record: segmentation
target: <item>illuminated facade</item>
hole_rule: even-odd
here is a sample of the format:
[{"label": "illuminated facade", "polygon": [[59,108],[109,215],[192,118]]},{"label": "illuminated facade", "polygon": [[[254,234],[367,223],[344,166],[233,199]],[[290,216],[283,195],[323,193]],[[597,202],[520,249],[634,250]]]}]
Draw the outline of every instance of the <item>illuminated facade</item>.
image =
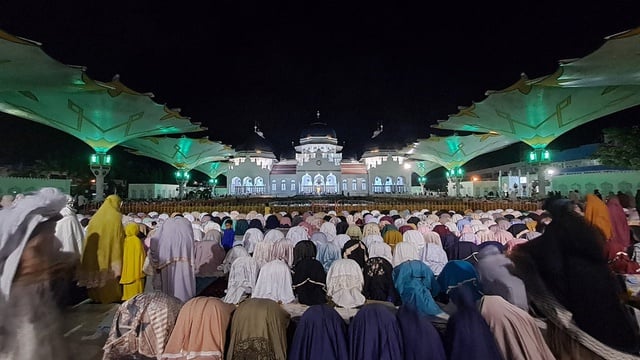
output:
[{"label": "illuminated facade", "polygon": [[409,194],[411,185],[412,164],[396,150],[388,150],[372,149],[365,152],[360,160],[346,160],[342,158],[342,146],[338,144],[338,140],[335,131],[323,122],[314,122],[301,132],[299,144],[295,146],[295,159],[277,159],[257,128],[250,141],[236,148],[236,156],[230,160],[227,174],[227,192],[233,195],[264,195],[277,196],[345,194],[353,196],[375,194]]}]

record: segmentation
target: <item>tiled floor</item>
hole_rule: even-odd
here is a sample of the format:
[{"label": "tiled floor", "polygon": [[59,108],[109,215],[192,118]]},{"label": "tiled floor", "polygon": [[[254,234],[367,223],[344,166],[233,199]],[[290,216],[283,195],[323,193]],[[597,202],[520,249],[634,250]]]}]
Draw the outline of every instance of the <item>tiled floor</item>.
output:
[{"label": "tiled floor", "polygon": [[102,347],[107,339],[108,327],[102,332],[97,330],[109,322],[118,307],[118,304],[104,304],[82,303],[74,307],[67,308],[63,313],[64,319],[64,335],[67,340],[71,355],[70,360],[95,360],[102,359]]}]

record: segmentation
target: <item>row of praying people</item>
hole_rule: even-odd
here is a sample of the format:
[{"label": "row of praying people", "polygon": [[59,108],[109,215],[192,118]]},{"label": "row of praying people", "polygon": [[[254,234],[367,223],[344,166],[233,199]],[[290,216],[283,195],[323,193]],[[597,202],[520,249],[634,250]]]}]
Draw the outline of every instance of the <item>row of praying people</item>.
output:
[{"label": "row of praying people", "polygon": [[[315,236],[325,271],[342,246],[349,240],[362,239],[368,246],[381,240],[393,248],[408,232],[414,239],[419,253],[431,257],[433,270],[437,274],[442,265],[443,253],[433,244],[440,244],[448,259],[462,259],[477,261],[476,255],[482,246],[489,244],[502,245],[508,254],[514,247],[540,235],[549,219],[547,212],[530,212],[526,214],[511,209],[486,212],[467,212],[463,215],[443,210],[433,213],[426,211],[383,214],[376,210],[348,213],[280,213],[263,216],[255,212],[247,214],[234,213],[219,213],[130,214],[122,217],[122,223],[131,229],[123,235],[127,240],[120,247],[127,245],[130,251],[121,250],[123,258],[118,265],[118,242],[109,238],[122,238],[122,231],[116,231],[119,198],[106,201],[89,223],[91,231],[84,241],[89,256],[82,264],[79,283],[90,289],[90,295],[94,300],[102,302],[125,300],[142,291],[146,275],[151,278],[168,265],[157,263],[165,260],[150,258],[147,274],[140,270],[140,265],[144,263],[147,249],[151,250],[152,229],[166,220],[181,217],[190,223],[196,249],[182,249],[187,255],[181,257],[196,267],[192,273],[184,273],[181,279],[166,279],[167,275],[156,277],[160,284],[164,278],[164,286],[180,285],[194,276],[216,276],[229,271],[229,262],[220,262],[224,254],[209,243],[199,244],[203,240],[219,241],[226,253],[241,242],[250,254],[254,252],[256,245],[266,237],[271,240],[258,245],[257,257],[260,266],[272,257],[270,245],[280,238],[282,233],[292,243],[273,251],[285,251],[287,263],[291,266],[291,247],[298,241]],[[625,261],[633,251],[624,256],[619,251],[630,246],[629,228],[623,229],[627,222],[615,220],[620,216],[611,216],[616,222],[615,230],[627,235],[610,237],[616,245],[615,250],[609,250],[610,258],[617,257],[615,265],[626,268],[618,272],[632,272],[638,268],[636,261]],[[117,299],[117,289],[109,279],[119,277],[124,294]],[[138,236],[148,233],[144,252],[133,232]],[[374,245],[373,252],[389,253],[383,245]],[[606,208],[609,213],[615,210],[615,196]],[[110,221],[103,220],[107,209],[114,215]],[[93,241],[103,233],[107,241]],[[96,259],[95,253],[102,253],[104,258]],[[426,245],[421,242],[418,232],[423,235]],[[325,234],[326,240],[314,234]],[[103,288],[107,291],[97,292],[95,288]],[[134,224],[139,225],[140,232],[135,230]],[[596,208],[588,204],[587,209]],[[104,227],[99,223],[110,223]],[[193,290],[187,292],[193,296]]]},{"label": "row of praying people", "polygon": [[422,315],[406,304],[397,307],[381,302],[374,302],[363,305],[354,316],[346,320],[332,307],[326,304],[312,305],[299,316],[293,316],[278,303],[270,299],[256,298],[247,299],[237,306],[230,305],[217,298],[198,296],[184,303],[175,298],[160,292],[140,294],[121,306],[115,316],[109,337],[104,347],[104,359],[117,359],[134,355],[162,359],[364,359],[467,359],[471,356],[482,359],[555,359],[534,319],[525,311],[508,303],[499,296],[485,295],[476,303],[465,286],[451,290],[451,297],[458,310],[449,318],[446,328],[435,327],[430,317]]},{"label": "row of praying people", "polygon": [[[546,328],[546,344],[556,357],[569,352],[574,357],[584,357],[587,350],[574,346],[581,341],[597,341],[596,351],[604,347],[611,353],[617,351],[615,358],[624,358],[623,354],[638,354],[638,327],[621,298],[608,257],[615,250],[622,250],[627,243],[624,237],[624,227],[612,216],[615,203],[609,199],[603,208],[599,202],[588,202],[583,215],[570,205],[572,203],[559,201],[545,205],[545,210],[538,214],[536,229],[540,234],[513,247],[510,252],[502,253],[496,244],[485,245],[474,257],[462,259],[448,259],[438,275],[421,257],[413,259],[413,255],[401,256],[396,263],[394,256],[414,247],[401,244],[413,244],[410,229],[400,227],[415,221],[412,216],[432,227],[430,231],[436,232],[438,225],[443,225],[460,241],[463,230],[455,231],[449,223],[456,223],[468,216],[469,221],[485,219],[487,214],[475,213],[461,214],[449,213],[451,221],[444,212],[433,214],[404,214],[395,226],[403,238],[386,242],[382,233],[386,225],[382,214],[369,213],[351,218],[346,217],[350,234],[340,249],[341,257],[333,261],[326,269],[317,256],[322,239],[312,239],[315,233],[323,233],[327,239],[326,243],[340,241],[338,231],[330,242],[326,233],[331,234],[331,226],[324,223],[339,224],[331,214],[327,220],[308,213],[304,223],[315,223],[307,233],[309,240],[302,239],[295,241],[293,255],[288,251],[289,245],[282,247],[272,259],[265,258],[262,266],[256,268],[256,284],[249,294],[244,288],[237,287],[240,298],[228,329],[232,330],[236,313],[243,305],[262,300],[274,302],[288,315],[294,325],[311,307],[323,304],[307,305],[300,302],[300,294],[309,299],[317,299],[318,289],[311,275],[295,281],[297,258],[295,248],[301,243],[298,253],[308,253],[311,243],[316,247],[316,256],[313,260],[307,255],[307,259],[318,261],[326,272],[326,304],[340,315],[347,326],[351,326],[362,309],[368,306],[382,303],[393,312],[399,312],[402,307],[410,307],[412,311],[427,314],[430,323],[440,332],[442,340],[456,321],[453,321],[463,308],[477,309],[491,296],[497,296],[532,317],[538,312],[545,314]],[[34,317],[30,315],[36,309],[49,309],[51,296],[42,296],[54,291],[56,277],[67,271],[69,263],[61,250],[62,242],[56,237],[55,228],[67,199],[55,189],[44,189],[35,194],[25,196],[10,207],[0,210],[1,252],[3,303],[0,321],[4,329],[16,329],[26,326],[33,330],[44,326],[54,328],[55,308],[45,312],[48,316]],[[194,239],[193,225],[186,215],[175,214],[164,219],[157,218],[156,227],[146,236],[150,241],[149,252],[154,271],[152,277],[159,279],[161,292],[153,291],[133,296],[131,300],[151,294],[164,298],[172,298],[174,304],[182,304],[196,298],[195,291],[175,280],[183,277],[168,277],[182,274],[182,269],[195,269],[193,256],[173,248],[174,241],[161,239],[177,239],[174,229],[184,236],[185,249],[199,242]],[[110,294],[106,289],[113,284],[120,285],[122,271],[126,268],[123,252],[125,233],[120,242],[105,240],[119,237],[104,236],[110,231],[99,231],[105,223],[124,225],[131,222],[139,224],[149,220],[127,219],[120,214],[114,217],[110,207],[119,211],[119,198],[112,198],[105,202],[108,211],[97,212],[88,223],[80,268],[95,277],[86,276],[106,285],[90,288],[90,294]],[[258,280],[264,271],[266,279],[273,278],[272,269],[288,271],[291,275],[291,289],[295,299],[288,303],[262,295],[254,296],[254,290],[258,290]],[[366,289],[365,282],[369,272],[364,270],[370,259],[380,258],[378,265],[369,263],[371,268],[391,268],[391,287],[388,275],[383,275],[380,282],[374,282],[373,289],[385,289],[376,301]],[[501,281],[494,281],[495,289],[491,290],[490,278],[505,276],[510,280],[519,279],[524,283],[527,301],[518,305],[517,297],[510,294],[519,292],[512,286],[504,286]],[[263,234],[268,243],[277,238],[271,245],[272,250],[279,241],[281,245],[294,243],[280,227],[274,227]],[[65,345],[45,338],[56,335],[48,330],[23,339],[42,343],[42,350]],[[391,261],[380,255],[371,257],[370,249],[377,247],[373,244],[384,244],[391,248]],[[168,323],[163,326],[155,324],[151,328],[163,329],[154,346],[174,335]],[[514,211],[496,211],[494,219],[502,217],[511,222],[524,219]],[[267,294],[289,294],[280,290],[277,281],[265,281]],[[376,224],[383,241],[365,242],[365,232],[375,232],[375,227],[368,224]],[[21,343],[8,341],[1,344],[0,355],[24,350],[10,345]],[[489,276],[483,269],[485,256],[495,258],[489,265],[498,269]],[[235,264],[240,259],[249,258],[256,262],[255,249],[251,256],[240,256],[229,263],[229,281]],[[500,340],[494,331],[493,335],[503,358],[517,357],[505,354],[509,351],[516,353],[514,349],[500,349]],[[450,357],[456,349],[473,349],[453,345],[448,351],[447,341],[443,341],[446,355]],[[362,279],[362,289],[348,285],[354,276],[358,278],[358,271]],[[240,243],[230,248],[225,257],[236,249],[244,248],[244,241],[233,239]],[[162,309],[162,302],[147,300],[148,307]],[[135,337],[145,326],[136,328],[127,336]],[[226,348],[225,356],[232,356],[235,346]],[[136,306],[122,305],[123,312],[132,311]],[[577,337],[567,337],[565,329],[581,335]],[[287,341],[287,354],[293,349],[293,341]],[[464,299],[471,299],[470,307],[462,306]],[[501,315],[494,319],[497,325],[507,315]],[[508,334],[522,336],[513,328]],[[144,334],[144,341],[149,342],[152,335]],[[532,351],[520,349],[519,353],[532,354]],[[355,348],[349,339],[347,349]],[[436,286],[440,289],[435,295],[431,293]],[[491,321],[484,319],[485,323],[491,328]],[[443,250],[446,242],[440,237]],[[110,232],[118,233],[116,225]],[[8,339],[17,334],[10,331]],[[190,274],[185,282],[192,283]],[[520,342],[504,340],[509,344]],[[151,322],[160,318],[152,316]],[[426,245],[428,238],[422,235]],[[323,226],[330,230],[320,231]],[[222,303],[229,293],[230,285]],[[459,214],[461,219],[453,220]],[[427,285],[423,279],[430,279]],[[533,302],[535,312],[530,308]],[[464,320],[470,317],[460,315]],[[472,269],[476,272],[475,281]]]}]

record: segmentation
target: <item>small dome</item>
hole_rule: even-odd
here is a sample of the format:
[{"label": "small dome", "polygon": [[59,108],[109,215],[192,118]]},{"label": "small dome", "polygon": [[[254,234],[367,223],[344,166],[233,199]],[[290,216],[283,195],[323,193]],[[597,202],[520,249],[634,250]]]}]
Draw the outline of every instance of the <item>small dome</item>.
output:
[{"label": "small dome", "polygon": [[330,127],[325,123],[319,122],[314,122],[306,128],[302,130],[300,135],[300,139],[303,139],[311,137],[328,137],[333,139],[337,139],[337,137],[334,129]]},{"label": "small dome", "polygon": [[254,132],[248,136],[245,142],[235,147],[236,152],[241,152],[264,153],[273,154],[273,149],[271,145],[263,138]]},{"label": "small dome", "polygon": [[374,136],[367,141],[363,148],[366,155],[378,156],[376,154],[377,153],[397,152],[409,144],[409,140],[399,138],[398,134],[394,134],[392,129],[383,131],[381,127],[373,133]]}]

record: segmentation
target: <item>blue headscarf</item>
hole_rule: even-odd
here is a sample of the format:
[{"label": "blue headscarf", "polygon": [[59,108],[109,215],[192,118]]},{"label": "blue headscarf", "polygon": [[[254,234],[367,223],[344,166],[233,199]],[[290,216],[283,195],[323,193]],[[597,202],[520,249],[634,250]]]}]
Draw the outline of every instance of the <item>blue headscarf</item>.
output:
[{"label": "blue headscarf", "polygon": [[498,347],[494,336],[490,328],[480,313],[475,304],[474,295],[471,288],[462,286],[452,289],[450,293],[451,301],[457,306],[457,311],[449,318],[444,338],[444,344],[447,355],[450,360],[465,360],[471,358],[482,360],[501,360],[502,356]]},{"label": "blue headscarf", "polygon": [[328,242],[325,234],[320,232],[316,232],[311,236],[311,240],[316,246],[317,250],[316,259],[321,262],[326,272],[328,272],[331,265],[335,260],[342,258],[342,251],[336,243],[332,242]]},{"label": "blue headscarf", "polygon": [[443,312],[432,297],[436,295],[440,292],[440,288],[432,271],[426,264],[419,260],[410,260],[398,265],[393,271],[393,278],[395,286],[399,293],[403,304],[413,309],[423,315],[437,315]]},{"label": "blue headscarf", "polygon": [[351,321],[348,329],[350,346],[349,351],[349,359],[403,359],[403,353],[401,336],[399,326],[393,311],[389,306],[378,303],[371,303],[363,306]]},{"label": "blue headscarf", "polygon": [[437,280],[440,286],[440,291],[448,295],[452,289],[464,286],[470,289],[474,301],[480,299],[483,295],[481,291],[477,273],[473,265],[467,261],[461,260],[450,260],[444,267],[438,277]]},{"label": "blue headscarf", "polygon": [[404,350],[404,359],[411,360],[425,359],[442,360],[446,360],[446,356],[441,337],[436,329],[427,316],[420,315],[416,311],[405,306],[401,306],[396,315],[401,332]]},{"label": "blue headscarf", "polygon": [[291,345],[289,359],[294,360],[302,359],[307,360],[336,360],[348,358],[348,347],[346,335],[346,325],[344,321],[334,308],[324,304],[310,306],[302,315],[295,331]]}]

